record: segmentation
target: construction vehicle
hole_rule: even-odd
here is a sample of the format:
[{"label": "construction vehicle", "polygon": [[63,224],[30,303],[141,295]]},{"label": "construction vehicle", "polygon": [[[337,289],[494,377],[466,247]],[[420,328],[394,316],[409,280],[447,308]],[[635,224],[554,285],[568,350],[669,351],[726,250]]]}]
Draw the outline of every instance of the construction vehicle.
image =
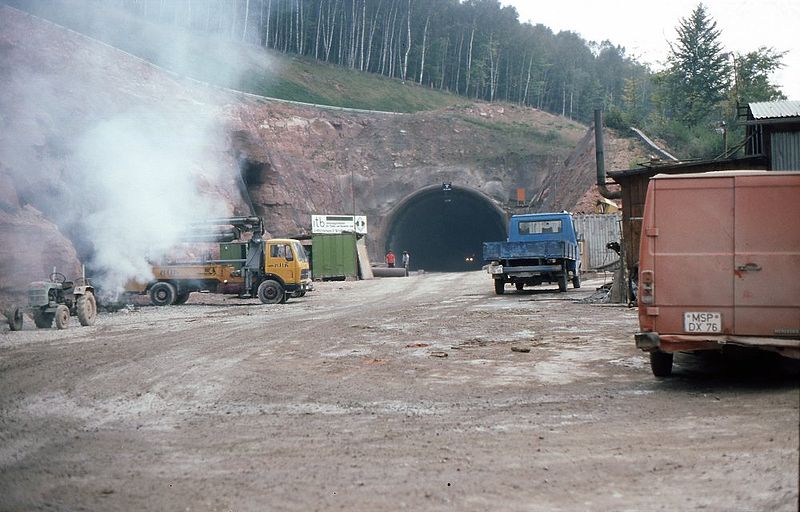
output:
[{"label": "construction vehicle", "polygon": [[503,295],[507,283],[513,284],[517,291],[522,291],[525,286],[536,286],[545,282],[558,284],[559,292],[566,292],[568,281],[571,280],[573,287],[580,288],[580,255],[572,215],[567,212],[554,213],[512,215],[509,224],[508,237],[506,241],[483,243],[483,258],[486,270],[493,278],[495,294]]},{"label": "construction vehicle", "polygon": [[[237,294],[243,298],[258,297],[263,304],[285,303],[291,296],[302,296],[312,288],[308,258],[299,240],[280,238],[265,240],[263,221],[258,217],[233,217],[205,221],[191,225],[192,231],[182,238],[183,242],[207,243],[220,242],[218,259],[208,257],[196,262],[152,264],[152,279],[147,282],[130,281],[125,288],[126,293],[148,294],[152,304],[158,306],[177,305],[185,303],[192,292],[205,292],[229,294]],[[251,237],[247,240],[242,240],[247,233]]]},{"label": "construction vehicle", "polygon": [[[50,328],[55,320],[55,326],[59,329],[68,328],[70,316],[76,316],[82,326],[94,326],[97,310],[94,287],[84,275],[76,281],[68,281],[64,275],[54,270],[47,281],[35,281],[30,284],[28,294],[30,311],[37,328]],[[10,329],[15,332],[23,328],[23,314],[21,308],[15,307],[7,313]]]}]

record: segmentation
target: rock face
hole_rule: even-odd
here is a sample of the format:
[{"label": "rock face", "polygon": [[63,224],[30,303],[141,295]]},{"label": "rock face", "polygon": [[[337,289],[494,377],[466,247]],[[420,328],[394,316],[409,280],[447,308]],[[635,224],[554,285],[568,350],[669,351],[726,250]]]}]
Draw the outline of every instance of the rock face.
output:
[{"label": "rock face", "polygon": [[[310,226],[311,214],[366,214],[379,239],[385,228],[383,222],[387,214],[405,198],[426,187],[446,182],[480,192],[500,206],[507,205],[520,187],[532,194],[553,168],[559,167],[569,151],[555,146],[545,149],[534,140],[512,152],[508,150],[519,140],[509,140],[501,127],[526,123],[536,126],[554,122],[555,116],[531,109],[483,104],[408,115],[368,114],[306,108],[276,103],[268,103],[246,100],[233,108],[235,151],[256,210],[275,234],[304,233]],[[561,120],[559,129],[550,136],[576,144],[586,128]]]},{"label": "rock face", "polygon": [[97,269],[98,261],[119,259],[123,271],[134,275],[131,256],[146,251],[146,240],[133,236],[151,227],[155,247],[176,230],[169,217],[191,220],[202,216],[250,212],[242,199],[238,169],[230,151],[230,142],[220,93],[205,87],[192,91],[172,76],[126,54],[7,7],[0,6],[0,75],[3,79],[0,101],[0,227],[4,284],[12,273],[15,285],[47,277],[53,266],[77,273],[80,261]]},{"label": "rock face", "polygon": [[564,162],[587,128],[541,111],[506,105],[474,104],[411,115],[373,114],[282,103],[218,89],[181,78],[117,50],[5,6],[0,6],[0,74],[3,90],[0,99],[0,221],[4,290],[39,278],[53,266],[76,272],[84,262],[94,274],[116,274],[116,283],[141,274],[146,258],[167,250],[187,222],[213,216],[261,214],[272,236],[295,236],[309,233],[311,214],[366,214],[369,219],[372,257],[382,254],[393,217],[410,196],[447,181],[469,193],[462,195],[507,211],[520,187],[532,198],[546,185],[541,208],[570,209],[592,183],[594,164],[579,159],[565,175]]},{"label": "rock face", "polygon": [[36,280],[46,280],[54,270],[61,273],[71,280],[81,276],[81,266],[72,243],[61,233],[57,227],[31,206],[26,206],[9,212],[4,208],[0,208],[0,274],[0,313],[11,303],[22,305],[26,304],[26,293],[29,282]]}]

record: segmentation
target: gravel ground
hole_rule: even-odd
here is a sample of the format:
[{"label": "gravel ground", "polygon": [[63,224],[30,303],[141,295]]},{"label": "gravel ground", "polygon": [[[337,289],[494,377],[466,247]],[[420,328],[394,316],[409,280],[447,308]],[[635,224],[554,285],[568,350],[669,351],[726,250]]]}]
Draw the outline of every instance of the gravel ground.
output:
[{"label": "gravel ground", "polygon": [[635,349],[636,311],[626,307],[582,302],[604,283],[603,279],[586,280],[582,289],[560,294],[550,286],[496,297],[488,275],[477,272],[351,282],[317,283],[317,291],[283,305],[195,293],[187,305],[163,308],[139,307],[100,315],[94,327],[80,327],[75,318],[69,330],[35,330],[29,318],[23,332],[11,332],[0,324],[0,510],[523,510],[527,511],[626,510],[796,511],[798,507],[800,388],[795,362],[761,357],[735,360],[679,354],[673,379],[654,379],[644,354]]}]

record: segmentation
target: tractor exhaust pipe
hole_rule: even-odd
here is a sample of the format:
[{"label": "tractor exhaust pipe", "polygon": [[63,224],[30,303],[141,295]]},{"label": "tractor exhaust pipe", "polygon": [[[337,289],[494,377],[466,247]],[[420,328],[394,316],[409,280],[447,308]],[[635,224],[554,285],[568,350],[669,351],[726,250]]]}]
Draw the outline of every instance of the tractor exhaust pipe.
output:
[{"label": "tractor exhaust pipe", "polygon": [[596,154],[596,171],[598,191],[604,197],[608,199],[620,199],[622,196],[621,191],[612,191],[608,189],[606,182],[606,176],[604,164],[604,141],[603,132],[602,109],[594,109],[594,123]]}]

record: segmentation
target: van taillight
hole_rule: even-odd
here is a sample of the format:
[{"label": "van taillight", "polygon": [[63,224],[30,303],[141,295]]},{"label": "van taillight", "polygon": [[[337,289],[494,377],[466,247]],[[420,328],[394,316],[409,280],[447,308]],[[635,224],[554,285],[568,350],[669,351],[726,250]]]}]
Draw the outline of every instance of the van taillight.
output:
[{"label": "van taillight", "polygon": [[638,301],[644,304],[654,304],[654,278],[653,271],[647,270],[640,273],[640,287]]}]

